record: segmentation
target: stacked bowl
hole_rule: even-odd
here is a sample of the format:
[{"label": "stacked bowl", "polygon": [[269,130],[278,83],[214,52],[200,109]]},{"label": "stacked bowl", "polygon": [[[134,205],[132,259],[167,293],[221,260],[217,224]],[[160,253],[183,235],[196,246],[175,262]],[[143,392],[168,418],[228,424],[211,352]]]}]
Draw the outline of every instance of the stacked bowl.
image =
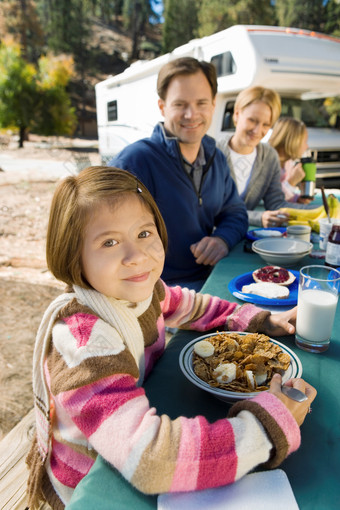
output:
[{"label": "stacked bowl", "polygon": [[313,247],[312,243],[295,239],[285,238],[272,238],[268,239],[261,239],[253,242],[252,247],[253,251],[269,264],[273,265],[288,266],[292,266],[310,253]]}]

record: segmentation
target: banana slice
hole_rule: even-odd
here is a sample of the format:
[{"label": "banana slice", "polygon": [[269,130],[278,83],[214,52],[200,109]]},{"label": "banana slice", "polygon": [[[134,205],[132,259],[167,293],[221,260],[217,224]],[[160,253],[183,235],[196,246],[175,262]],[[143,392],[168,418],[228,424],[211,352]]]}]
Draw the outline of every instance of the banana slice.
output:
[{"label": "banana slice", "polygon": [[255,374],[255,379],[257,386],[261,386],[265,384],[267,380],[267,372],[263,372],[265,373],[261,373]]},{"label": "banana slice", "polygon": [[233,381],[236,377],[236,365],[233,363],[224,363],[219,365],[218,365],[213,372],[213,375],[217,382],[222,383],[228,383]]},{"label": "banana slice", "polygon": [[245,373],[248,383],[251,388],[255,389],[256,385],[256,383],[254,375],[252,371],[250,370],[246,370]]},{"label": "banana slice", "polygon": [[202,340],[194,344],[194,350],[197,355],[203,358],[206,358],[213,355],[214,353],[214,346],[209,342],[205,340]]}]

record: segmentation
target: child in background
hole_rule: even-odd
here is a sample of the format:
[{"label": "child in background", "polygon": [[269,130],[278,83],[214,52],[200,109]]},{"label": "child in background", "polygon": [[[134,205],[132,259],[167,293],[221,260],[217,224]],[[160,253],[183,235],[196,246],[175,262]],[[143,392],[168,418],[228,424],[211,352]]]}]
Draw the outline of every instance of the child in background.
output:
[{"label": "child in background", "polygon": [[300,159],[305,151],[308,149],[308,132],[305,124],[301,121],[295,118],[289,117],[283,117],[278,119],[273,128],[269,141],[270,145],[278,152],[281,168],[281,178],[282,188],[285,195],[285,199],[290,202],[310,203],[311,199],[305,198],[301,198],[297,185],[304,179],[305,175]]},{"label": "child in background", "polygon": [[[300,378],[287,383],[305,392],[308,398],[303,404],[289,399],[281,393],[281,376],[274,376],[269,392],[263,392],[249,402],[243,400],[232,407],[230,413],[233,417],[210,424],[203,417],[170,419],[150,407],[143,388],[143,382],[165,349],[165,325],[203,331],[215,328],[242,331],[257,331],[272,335],[293,334],[296,309],[273,315],[251,304],[238,305],[209,295],[199,294],[182,287],[169,288],[161,280],[167,240],[165,225],[153,198],[145,187],[129,172],[112,167],[89,167],[74,177],[68,177],[59,184],[52,201],[47,237],[47,263],[54,276],[69,286],[46,310],[37,334],[33,364],[33,382],[36,418],[36,433],[27,461],[30,468],[28,487],[30,509],[37,508],[40,500],[45,500],[55,509],[63,508],[70,500],[75,487],[88,472],[99,454],[119,471],[137,489],[148,494],[176,491],[198,490],[234,482],[260,463],[273,468],[300,445],[300,426],[316,394],[316,390]],[[211,468],[215,476],[208,476]]]}]

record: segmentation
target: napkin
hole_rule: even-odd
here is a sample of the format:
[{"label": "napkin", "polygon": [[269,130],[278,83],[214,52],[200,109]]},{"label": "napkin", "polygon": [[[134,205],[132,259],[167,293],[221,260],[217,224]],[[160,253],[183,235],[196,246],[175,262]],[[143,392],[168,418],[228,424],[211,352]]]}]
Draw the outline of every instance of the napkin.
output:
[{"label": "napkin", "polygon": [[288,479],[286,473],[280,469],[275,470],[252,473],[245,476],[241,479],[233,484],[226,486],[200,491],[181,493],[169,493],[158,495],[158,510],[177,510],[181,509],[190,510],[270,510],[299,510],[298,506]]}]

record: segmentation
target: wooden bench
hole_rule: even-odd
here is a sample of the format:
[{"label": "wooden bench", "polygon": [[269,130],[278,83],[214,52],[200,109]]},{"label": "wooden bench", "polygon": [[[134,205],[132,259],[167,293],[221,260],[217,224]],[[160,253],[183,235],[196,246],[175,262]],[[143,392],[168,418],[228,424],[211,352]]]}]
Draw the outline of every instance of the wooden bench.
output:
[{"label": "wooden bench", "polygon": [[[28,475],[28,471],[25,461],[31,442],[34,432],[34,410],[32,409],[4,438],[0,443],[0,510],[23,510],[27,507],[26,486]],[[50,506],[45,504],[38,510],[50,510]]]}]

